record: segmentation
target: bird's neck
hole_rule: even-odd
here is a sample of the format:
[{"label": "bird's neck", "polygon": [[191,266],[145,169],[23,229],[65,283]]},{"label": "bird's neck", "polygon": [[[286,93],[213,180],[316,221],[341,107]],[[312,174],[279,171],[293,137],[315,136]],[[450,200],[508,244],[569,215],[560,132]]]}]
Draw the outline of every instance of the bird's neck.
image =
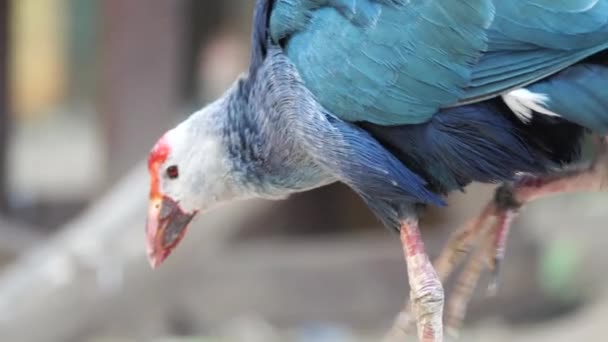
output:
[{"label": "bird's neck", "polygon": [[250,79],[243,75],[226,93],[221,101],[224,110],[216,112],[217,128],[227,152],[232,174],[237,185],[258,197],[271,198],[282,198],[292,193],[307,190],[318,186],[322,183],[319,169],[297,143],[288,128],[283,115],[272,108],[272,99],[267,99],[266,85],[263,78]]}]

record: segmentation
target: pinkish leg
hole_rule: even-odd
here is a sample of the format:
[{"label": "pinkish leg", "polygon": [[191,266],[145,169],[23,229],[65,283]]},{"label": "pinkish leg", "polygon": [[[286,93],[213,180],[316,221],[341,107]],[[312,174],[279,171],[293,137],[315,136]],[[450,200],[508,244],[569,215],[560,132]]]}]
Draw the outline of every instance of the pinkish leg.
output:
[{"label": "pinkish leg", "polygon": [[492,240],[488,238],[494,232],[485,230],[482,232],[485,238],[485,243],[480,243],[472,252],[471,256],[467,261],[465,265],[465,270],[458,279],[456,285],[451,291],[452,299],[448,301],[446,311],[446,331],[453,337],[457,337],[468,307],[468,300],[472,295],[477,285],[480,276],[484,269],[488,266],[484,256],[490,253],[493,247]]},{"label": "pinkish leg", "polygon": [[[589,167],[576,170],[569,170],[543,177],[527,177],[512,185],[504,185],[498,188],[493,199],[488,203],[480,214],[451,236],[445,248],[435,262],[435,267],[439,281],[444,282],[469,254],[472,247],[482,245],[476,251],[472,259],[465,267],[458,282],[458,287],[448,306],[448,331],[457,332],[465,315],[468,303],[481,273],[487,268],[494,272],[489,288],[489,292],[496,292],[501,264],[505,254],[507,240],[512,222],[524,205],[537,199],[563,193],[586,191],[605,191],[608,187],[608,137],[601,137],[599,141],[597,157]],[[410,333],[415,322],[412,305],[408,303],[406,307],[398,317],[390,336],[405,336]],[[493,218],[495,222],[488,231],[487,226]]]},{"label": "pinkish leg", "polygon": [[511,223],[517,212],[514,210],[506,210],[501,214],[500,209],[494,223],[489,229],[485,229],[480,232],[480,242],[465,265],[462,273],[458,278],[456,285],[451,292],[451,298],[448,302],[447,307],[447,330],[449,334],[455,337],[457,336],[464,320],[470,299],[472,296],[482,273],[487,268],[493,270],[489,291],[494,294],[497,289],[500,267],[505,252],[507,237]]},{"label": "pinkish leg", "polygon": [[486,206],[479,216],[465,224],[463,227],[452,234],[449,239],[446,246],[437,258],[434,263],[435,268],[440,280],[443,282],[449,277],[457,266],[461,264],[465,257],[469,254],[471,247],[478,242],[484,229],[489,221],[496,215],[497,209],[494,202],[490,201]]},{"label": "pinkish leg", "polygon": [[[505,254],[507,238],[512,222],[517,215],[521,207],[532,201],[542,198],[565,193],[588,191],[592,192],[605,191],[608,187],[608,154],[604,143],[602,144],[596,159],[589,167],[575,170],[570,170],[544,177],[528,177],[523,179],[511,186],[505,185],[498,188],[493,199],[487,207],[494,207],[491,215],[496,218],[489,235],[482,238],[481,245],[490,245],[492,248],[483,248],[484,254],[476,253],[471,259],[479,259],[478,262],[472,261],[466,266],[461,275],[456,289],[448,304],[447,314],[448,318],[448,331],[457,331],[461,324],[465,314],[468,303],[481,273],[487,268],[494,272],[489,288],[490,292],[495,292],[498,285],[498,276],[501,264]],[[477,220],[485,219],[488,215],[485,210]],[[456,264],[452,264],[447,273],[447,277],[453,270]],[[467,253],[471,245],[466,246]],[[483,232],[482,227],[477,232]]]},{"label": "pinkish leg", "polygon": [[[487,235],[487,224],[497,213],[497,209],[494,201],[490,201],[478,217],[470,221],[450,236],[447,245],[439,256],[435,261],[434,266],[439,279],[443,283],[452,273],[457,266],[461,264],[469,253],[472,247],[478,244],[483,235]],[[398,317],[394,327],[402,327],[399,331],[402,336],[411,335],[415,328],[415,321],[411,303],[408,303],[403,311]],[[466,284],[470,283],[476,275],[471,273],[467,278],[463,280],[458,286],[461,288],[460,292],[464,294],[468,291]],[[462,317],[466,309],[467,302],[462,301],[451,304],[452,310],[459,308],[457,311],[462,311]],[[457,321],[453,317],[460,316],[457,314],[448,315],[448,323]],[[475,265],[468,264],[468,268],[472,270],[478,267]],[[393,338],[388,341],[396,341],[399,339]],[[398,332],[394,328],[393,332]],[[453,327],[450,331],[454,332]]]},{"label": "pinkish leg", "polygon": [[[423,242],[420,235],[417,220],[407,220],[402,222],[400,235],[407,267],[410,286],[410,302],[413,319],[416,323],[419,342],[443,342],[443,326],[442,322],[444,298],[442,285],[425,251]],[[412,318],[405,309],[398,317],[393,328],[386,339],[392,341],[401,341],[401,336],[406,336],[409,331],[409,323]]]},{"label": "pinkish leg", "polygon": [[493,256],[492,260],[488,260],[489,266],[493,272],[488,289],[489,295],[495,295],[498,289],[500,273],[502,264],[506,251],[506,246],[511,226],[513,221],[519,212],[513,209],[508,209],[496,218],[495,224],[492,230],[494,232],[493,237],[493,247],[489,252]]}]

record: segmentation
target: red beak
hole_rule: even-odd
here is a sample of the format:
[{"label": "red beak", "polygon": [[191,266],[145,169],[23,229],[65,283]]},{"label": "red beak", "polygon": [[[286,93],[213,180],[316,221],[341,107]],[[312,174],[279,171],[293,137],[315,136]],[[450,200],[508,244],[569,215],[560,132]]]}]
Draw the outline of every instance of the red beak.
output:
[{"label": "red beak", "polygon": [[189,224],[196,213],[185,213],[180,207],[177,202],[166,196],[153,198],[150,200],[148,216],[146,227],[147,247],[148,260],[152,268],[158,268],[182,239],[187,229]]}]

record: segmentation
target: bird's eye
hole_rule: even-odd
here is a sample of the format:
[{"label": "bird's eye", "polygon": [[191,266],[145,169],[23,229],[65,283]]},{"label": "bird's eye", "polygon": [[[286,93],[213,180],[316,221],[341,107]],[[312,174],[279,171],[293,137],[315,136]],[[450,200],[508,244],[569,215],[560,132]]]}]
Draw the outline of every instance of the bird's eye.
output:
[{"label": "bird's eye", "polygon": [[167,168],[166,171],[167,176],[171,179],[175,179],[179,177],[179,171],[177,166],[176,165],[172,165]]}]

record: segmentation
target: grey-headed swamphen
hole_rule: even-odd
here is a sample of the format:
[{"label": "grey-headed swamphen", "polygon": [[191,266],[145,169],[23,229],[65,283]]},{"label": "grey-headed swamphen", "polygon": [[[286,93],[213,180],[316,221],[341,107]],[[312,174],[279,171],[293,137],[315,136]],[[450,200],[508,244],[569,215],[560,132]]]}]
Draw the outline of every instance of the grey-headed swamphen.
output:
[{"label": "grey-headed swamphen", "polygon": [[[567,171],[561,167],[578,159],[582,137],[587,130],[603,137],[608,127],[608,0],[258,0],[255,6],[250,67],[221,98],[197,112],[159,139],[149,156],[151,191],[146,230],[150,263],[155,267],[161,264],[181,240],[192,217],[224,202],[253,197],[276,199],[339,181],[351,187],[389,229],[400,232],[411,288],[411,309],[420,341],[443,341],[443,294],[441,282],[481,234],[490,244],[486,255],[476,255],[478,261],[489,257],[494,268],[498,267],[510,221],[523,204],[538,197],[558,192],[604,189],[607,168],[603,153],[590,167]],[[434,268],[427,257],[418,227],[418,213],[427,205],[444,205],[444,196],[473,182],[505,182],[479,217],[454,236]],[[393,332],[409,328],[405,309]],[[466,305],[460,300],[451,310],[457,321]],[[488,218],[496,218],[488,233],[483,228]]]}]

